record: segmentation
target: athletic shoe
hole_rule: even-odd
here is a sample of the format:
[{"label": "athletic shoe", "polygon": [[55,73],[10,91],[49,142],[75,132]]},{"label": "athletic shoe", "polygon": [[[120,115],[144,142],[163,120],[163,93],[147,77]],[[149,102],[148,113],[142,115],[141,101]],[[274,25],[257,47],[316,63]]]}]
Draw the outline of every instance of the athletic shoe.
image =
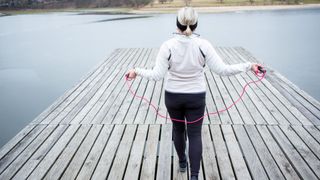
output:
[{"label": "athletic shoe", "polygon": [[193,175],[192,177],[191,175],[191,180],[198,180],[198,176]]},{"label": "athletic shoe", "polygon": [[185,172],[187,169],[187,164],[188,164],[186,160],[179,162],[179,171],[181,172]]}]

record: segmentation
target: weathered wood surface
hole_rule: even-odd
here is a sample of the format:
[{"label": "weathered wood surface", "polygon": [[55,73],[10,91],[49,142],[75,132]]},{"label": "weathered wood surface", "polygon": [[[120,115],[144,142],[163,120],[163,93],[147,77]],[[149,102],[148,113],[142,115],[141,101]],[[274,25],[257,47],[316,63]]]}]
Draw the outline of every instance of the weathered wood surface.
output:
[{"label": "weathered wood surface", "polygon": [[[124,75],[128,69],[138,66],[152,68],[158,50],[149,48],[135,48],[133,49],[117,49],[104,61],[98,65],[91,71],[77,84],[58,99],[11,140],[0,149],[0,179],[131,179],[188,179],[190,169],[185,173],[179,173],[178,168],[178,160],[173,146],[171,133],[172,123],[168,120],[157,117],[155,113],[146,103],[132,97],[128,90],[124,80]],[[258,84],[251,84],[248,88],[243,100],[229,110],[218,115],[205,118],[203,128],[203,153],[200,172],[200,179],[320,179],[320,103],[284,77],[278,72],[268,67],[268,73],[265,80]],[[238,98],[245,83],[257,78],[250,72],[228,77],[221,77],[207,70],[205,74],[208,87],[206,99],[207,103],[206,112],[212,112],[225,108]],[[132,81],[132,87],[138,95],[143,95],[159,106],[159,111],[168,116],[164,104],[163,81],[154,82],[141,78]],[[260,62],[247,51],[240,47],[233,48],[219,47],[217,51],[229,65],[245,61]]]}]

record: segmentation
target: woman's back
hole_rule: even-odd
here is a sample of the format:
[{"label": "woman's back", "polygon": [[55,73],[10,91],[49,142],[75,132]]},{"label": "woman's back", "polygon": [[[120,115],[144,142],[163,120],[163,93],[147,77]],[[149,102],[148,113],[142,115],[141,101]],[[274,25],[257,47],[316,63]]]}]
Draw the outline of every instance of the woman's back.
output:
[{"label": "woman's back", "polygon": [[172,92],[196,92],[205,91],[204,72],[205,58],[200,49],[202,39],[196,36],[192,36],[176,35],[175,37],[169,40],[164,43],[170,54],[168,58],[169,68],[167,76],[166,85],[166,90]]}]

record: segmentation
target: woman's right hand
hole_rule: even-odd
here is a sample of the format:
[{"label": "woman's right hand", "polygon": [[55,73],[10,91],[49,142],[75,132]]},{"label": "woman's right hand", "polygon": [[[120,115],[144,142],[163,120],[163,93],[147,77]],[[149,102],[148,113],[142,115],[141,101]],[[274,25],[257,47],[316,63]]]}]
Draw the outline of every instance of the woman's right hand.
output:
[{"label": "woman's right hand", "polygon": [[252,63],[251,68],[252,71],[256,73],[257,72],[259,72],[258,67],[261,66],[262,68],[262,65],[257,63]]},{"label": "woman's right hand", "polygon": [[128,71],[127,76],[128,80],[131,80],[136,78],[137,74],[136,74],[134,69],[132,69]]}]

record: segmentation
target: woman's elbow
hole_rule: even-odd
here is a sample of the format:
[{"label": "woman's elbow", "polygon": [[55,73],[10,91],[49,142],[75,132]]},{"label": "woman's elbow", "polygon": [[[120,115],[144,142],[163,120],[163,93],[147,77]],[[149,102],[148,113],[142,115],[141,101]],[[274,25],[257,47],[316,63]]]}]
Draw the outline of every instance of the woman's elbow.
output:
[{"label": "woman's elbow", "polygon": [[152,79],[155,81],[158,81],[162,79],[162,77],[156,76],[155,75]]},{"label": "woman's elbow", "polygon": [[163,79],[164,75],[163,75],[159,73],[155,73],[157,74],[154,74],[152,78],[154,81],[158,81]]}]

